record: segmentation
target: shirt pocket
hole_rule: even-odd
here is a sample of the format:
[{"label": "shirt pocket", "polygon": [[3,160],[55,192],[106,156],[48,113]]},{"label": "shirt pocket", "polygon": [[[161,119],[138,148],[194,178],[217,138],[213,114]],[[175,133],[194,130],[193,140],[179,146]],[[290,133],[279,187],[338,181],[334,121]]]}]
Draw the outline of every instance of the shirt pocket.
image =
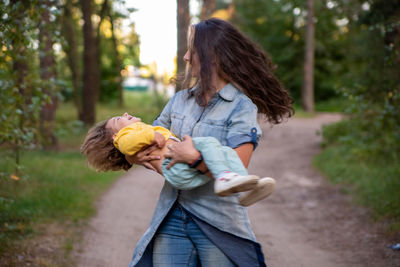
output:
[{"label": "shirt pocket", "polygon": [[227,123],[225,120],[221,120],[205,119],[200,122],[198,136],[210,136],[215,138],[220,141],[221,144],[224,145],[226,144],[227,127]]},{"label": "shirt pocket", "polygon": [[171,124],[170,131],[178,137],[181,138],[181,134],[183,122],[185,118],[185,115],[179,113],[173,112],[171,114]]}]

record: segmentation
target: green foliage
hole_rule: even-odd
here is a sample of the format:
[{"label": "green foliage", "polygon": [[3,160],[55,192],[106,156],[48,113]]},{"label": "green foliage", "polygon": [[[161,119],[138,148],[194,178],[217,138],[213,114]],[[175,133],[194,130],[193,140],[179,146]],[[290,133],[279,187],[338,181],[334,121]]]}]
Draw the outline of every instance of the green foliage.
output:
[{"label": "green foliage", "polygon": [[400,52],[400,15],[398,11],[400,7],[400,2],[375,0],[371,2],[369,10],[351,10],[360,18],[351,24],[350,31],[352,37],[348,39],[353,45],[353,49],[349,54],[348,60],[355,68],[345,76],[342,92],[351,102],[348,110],[352,117],[352,121],[355,126],[355,131],[346,133],[348,139],[358,140],[360,148],[367,154],[372,155],[376,153],[383,154],[388,154],[398,159],[400,154],[400,98],[400,76],[398,72],[400,65],[398,59]]},{"label": "green foliage", "polygon": [[400,62],[395,60],[400,55],[400,16],[398,12],[400,5],[399,1],[386,1],[376,0],[367,2],[354,1],[351,6],[346,6],[344,1],[337,1],[337,8],[343,11],[343,17],[350,21],[346,27],[347,31],[344,46],[348,49],[346,60],[348,70],[342,77],[340,84],[340,92],[346,99],[347,107],[344,111],[348,114],[351,119],[326,129],[326,143],[336,142],[347,146],[350,151],[354,151],[355,156],[360,156],[364,158],[373,157],[377,155],[394,160],[398,160],[400,153],[400,98],[400,77],[398,73]]},{"label": "green foliage", "polygon": [[[121,75],[121,70],[128,65],[132,65],[136,67],[140,67],[139,52],[139,37],[136,32],[134,23],[130,23],[130,32],[125,36],[118,38],[118,30],[121,26],[122,20],[128,16],[128,14],[112,11],[113,21],[115,29],[114,30],[114,37],[117,44],[117,51],[115,51],[113,36],[111,33],[111,25],[109,17],[105,18],[102,28],[107,29],[105,32],[100,31],[100,49],[101,53],[100,57],[101,69],[101,78],[100,101],[107,102],[118,99],[119,95],[118,94],[119,78]],[[118,62],[116,56],[116,52],[122,60],[121,66],[117,66]]]},{"label": "green foliage", "polygon": [[[94,200],[106,189],[119,173],[98,173],[86,167],[85,160],[78,152],[46,152],[32,151],[23,153],[22,163],[25,167],[24,172],[30,175],[16,176],[12,179],[8,176],[0,176],[0,224],[2,229],[0,233],[0,253],[4,252],[17,240],[23,238],[32,233],[37,222],[52,222],[77,221],[87,218],[94,213]],[[1,160],[0,169],[6,172],[12,171],[8,160]],[[6,152],[1,152],[0,157],[3,159],[7,158]]]},{"label": "green foliage", "polygon": [[[292,0],[282,0],[278,1],[272,0],[263,1],[251,0],[235,0],[235,5],[237,12],[235,22],[241,29],[264,48],[277,66],[277,75],[296,100],[300,99],[301,93],[303,72],[305,27],[306,13],[306,1]],[[346,70],[345,55],[346,57],[346,49],[344,46],[344,37],[339,26],[335,24],[336,19],[340,19],[342,15],[340,10],[327,8],[325,1],[315,1],[315,13],[317,17],[316,27],[315,64],[315,97],[316,101],[327,100],[333,97],[338,97],[336,90],[339,86],[338,79]]]},{"label": "green foliage", "polygon": [[[324,127],[323,132],[325,150],[316,160],[316,164],[334,181],[352,184],[363,203],[372,206],[378,215],[392,217],[400,224],[400,185],[400,172],[399,168],[400,152],[400,60],[400,2],[396,0],[337,0],[333,1],[315,1],[316,33],[315,72],[315,95],[317,110],[345,112],[348,119],[334,125]],[[287,0],[252,1],[236,0],[237,14],[236,23],[268,52],[277,66],[277,74],[296,99],[300,96],[304,49],[305,1]]]},{"label": "green foliage", "polygon": [[107,38],[100,31],[101,38],[100,47],[101,54],[100,58],[101,72],[100,100],[103,102],[107,102],[114,99],[118,99],[118,79],[117,79],[120,75],[121,65],[117,68],[116,64],[117,64],[115,56],[115,52],[113,48],[113,42],[111,36]]},{"label": "green foliage", "polygon": [[329,98],[329,99],[325,101],[321,101],[317,102],[315,106],[315,110],[318,112],[334,112],[345,113],[348,108],[350,104],[350,101],[345,98],[341,97],[337,97],[339,98]]},{"label": "green foliage", "polygon": [[361,158],[366,160],[370,157],[373,158],[381,156],[382,158],[389,159],[392,161],[399,161],[399,148],[398,139],[391,130],[379,132],[380,136],[375,136],[377,135],[376,131],[379,126],[379,122],[370,122],[366,120],[355,118],[342,121],[333,125],[325,126],[323,129],[324,146],[335,145],[341,145],[346,146],[350,154],[357,158]]},{"label": "green foliage", "polygon": [[[77,58],[82,59],[83,42],[81,26],[79,22],[81,15],[77,1],[68,1],[70,7],[68,18],[65,17],[64,13],[67,2],[50,1],[51,8],[40,0],[33,1],[4,1],[0,3],[0,146],[9,147],[15,149],[15,159],[18,168],[19,154],[22,149],[40,147],[40,142],[47,142],[40,135],[39,129],[40,123],[40,113],[43,106],[49,103],[54,95],[67,100],[75,100],[80,103],[79,94],[82,84],[78,82],[76,95],[71,77],[71,71],[69,67],[67,54],[60,50],[61,46],[67,52],[68,45],[65,41],[66,29],[61,27],[63,21],[72,26],[78,53]],[[112,48],[110,35],[100,31],[103,48],[100,57],[108,59],[101,63],[103,74],[101,98],[107,102],[117,98],[117,86],[119,82],[121,66],[116,66],[115,53]],[[120,31],[122,19],[127,17],[128,13],[122,14],[111,10],[114,20],[115,31],[120,47],[127,62],[139,65],[139,55],[138,51],[139,39],[132,24],[130,34],[126,37],[122,36]],[[43,45],[39,38],[39,28],[45,28],[54,42],[53,48],[55,53],[56,63],[55,69],[60,77],[45,81],[40,78],[44,70],[40,66],[39,57],[44,55]],[[44,9],[50,9],[50,23],[44,23],[42,16]],[[81,77],[82,61],[78,60],[76,74]],[[59,126],[56,130],[58,135],[66,134]],[[76,131],[78,123],[74,123],[65,128],[72,128]],[[118,0],[110,1],[111,7],[113,2],[118,2]],[[78,113],[76,117],[74,121],[78,120]]]},{"label": "green foliage", "polygon": [[[343,113],[347,111],[345,110],[348,110],[350,103],[351,102],[343,98],[331,98],[325,101],[320,101],[316,103],[315,107],[315,111],[318,112],[330,112]],[[298,117],[313,117],[317,115],[316,113],[310,113],[303,111],[301,104],[298,100],[294,102],[295,116]]]},{"label": "green foliage", "polygon": [[[360,151],[354,150],[356,147],[351,146],[352,150],[346,144],[348,140],[342,140],[339,144],[334,146],[330,146],[326,149],[314,159],[314,163],[332,182],[342,184],[344,188],[348,192],[355,192],[358,202],[371,208],[377,218],[385,218],[391,221],[390,228],[395,231],[400,231],[400,166],[397,161],[389,157],[384,157],[381,155],[370,156],[366,158],[359,156]],[[329,139],[337,135],[342,136],[342,130],[344,129],[339,126],[335,126],[329,129]],[[345,127],[349,127],[348,123]]]},{"label": "green foliage", "polygon": [[[0,7],[0,86],[1,93],[0,98],[0,144],[4,144],[9,145],[17,151],[21,148],[31,147],[35,145],[35,141],[38,136],[38,127],[39,113],[43,105],[51,101],[49,95],[45,93],[45,89],[52,88],[49,84],[40,79],[39,67],[38,36],[39,32],[37,28],[40,19],[40,15],[44,7],[40,5],[36,5],[37,1],[25,2],[27,1],[17,1],[14,3],[1,2]],[[53,85],[57,81],[52,81]]]},{"label": "green foliage", "polygon": [[[100,97],[100,101],[104,103],[118,99],[119,95],[118,93],[118,89],[119,83],[116,77],[116,71],[115,64],[112,64],[108,65],[102,64],[101,74],[102,80],[101,78]],[[116,62],[111,62],[114,63]]]},{"label": "green foliage", "polygon": [[138,67],[142,66],[141,65],[140,58],[139,59],[140,53],[140,36],[136,33],[135,24],[131,22],[130,27],[131,30],[130,33],[121,40],[124,45],[124,49],[121,52],[121,56],[123,60],[123,66],[132,65]]}]

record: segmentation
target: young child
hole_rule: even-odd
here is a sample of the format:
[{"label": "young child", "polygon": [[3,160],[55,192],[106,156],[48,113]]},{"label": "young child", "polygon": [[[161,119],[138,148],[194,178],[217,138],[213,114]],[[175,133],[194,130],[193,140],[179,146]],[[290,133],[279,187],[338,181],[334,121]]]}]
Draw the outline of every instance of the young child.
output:
[{"label": "young child", "polygon": [[[177,189],[188,190],[209,182],[211,178],[194,169],[196,164],[175,163],[170,169],[166,169],[171,160],[162,156],[167,152],[169,144],[180,141],[168,130],[159,126],[153,126],[143,123],[140,119],[126,113],[121,116],[111,118],[98,124],[89,130],[81,149],[82,154],[87,156],[89,165],[100,171],[128,169],[132,166],[126,160],[125,155],[134,155],[144,147],[156,143],[160,149],[151,153],[160,156],[160,160],[155,160],[150,163],[170,183]],[[236,152],[228,146],[222,146],[214,137],[197,137],[192,139],[196,148],[200,153],[208,168],[215,179],[214,186],[215,193],[220,196],[226,196],[234,193],[248,191],[240,196],[239,201],[241,205],[248,206],[270,195],[274,191],[275,180],[268,177],[261,179],[257,176],[248,174]]]}]

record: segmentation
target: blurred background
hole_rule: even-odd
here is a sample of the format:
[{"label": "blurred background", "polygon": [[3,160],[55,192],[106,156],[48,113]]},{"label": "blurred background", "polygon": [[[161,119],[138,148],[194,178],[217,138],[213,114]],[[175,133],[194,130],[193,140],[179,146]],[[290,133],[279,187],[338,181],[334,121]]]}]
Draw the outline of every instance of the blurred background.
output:
[{"label": "blurred background", "polygon": [[396,0],[186,0],[36,0],[29,1],[2,0],[0,5],[0,254],[5,257],[25,246],[17,241],[40,233],[40,226],[56,221],[80,222],[94,213],[93,202],[121,173],[98,174],[86,168],[85,161],[79,153],[79,147],[89,127],[99,121],[126,111],[151,123],[177,89],[169,80],[184,69],[183,55],[186,51],[186,33],[189,25],[212,16],[228,20],[262,46],[276,65],[276,74],[295,99],[296,116],[311,118],[320,112],[338,112],[343,114],[343,121],[323,128],[324,150],[313,163],[333,181],[353,184],[356,192],[365,204],[372,207],[377,217],[391,219],[390,228],[398,232],[400,228],[400,25],[400,2]]}]

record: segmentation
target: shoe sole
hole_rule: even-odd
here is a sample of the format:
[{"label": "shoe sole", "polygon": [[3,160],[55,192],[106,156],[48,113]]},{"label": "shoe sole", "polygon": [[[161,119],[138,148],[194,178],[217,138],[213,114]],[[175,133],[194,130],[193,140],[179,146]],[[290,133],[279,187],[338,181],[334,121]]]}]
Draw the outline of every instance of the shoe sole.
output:
[{"label": "shoe sole", "polygon": [[257,185],[259,181],[259,177],[255,175],[249,175],[249,179],[247,180],[241,181],[236,184],[233,184],[230,188],[220,191],[215,191],[215,193],[219,196],[226,196],[231,195],[235,193],[247,191],[254,189]]},{"label": "shoe sole", "polygon": [[269,177],[264,177],[266,178],[261,178],[258,183],[256,188],[252,191],[247,193],[244,195],[240,197],[239,202],[242,206],[248,206],[253,204],[269,196],[275,189],[275,185],[276,183],[274,179]]}]

